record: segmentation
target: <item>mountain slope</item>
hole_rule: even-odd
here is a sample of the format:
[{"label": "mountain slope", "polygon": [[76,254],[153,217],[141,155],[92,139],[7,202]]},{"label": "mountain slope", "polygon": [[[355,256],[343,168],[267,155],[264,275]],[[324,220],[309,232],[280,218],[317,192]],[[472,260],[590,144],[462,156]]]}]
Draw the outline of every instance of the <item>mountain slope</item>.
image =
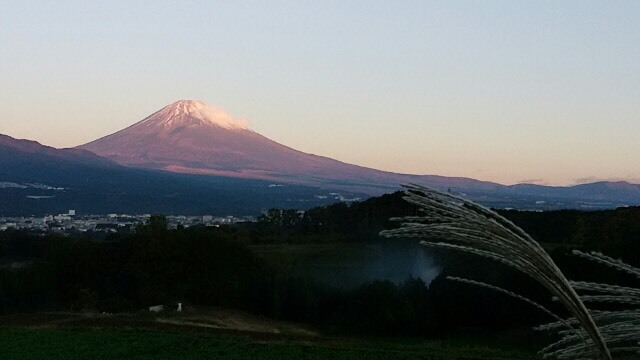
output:
[{"label": "mountain slope", "polygon": [[400,183],[419,182],[440,188],[455,187],[488,191],[498,189],[498,184],[470,179],[435,176],[424,176],[397,174],[344,163],[336,160],[299,151],[273,141],[247,128],[243,122],[235,119],[216,108],[195,100],[181,100],[171,104],[133,125],[127,128],[79,147],[126,165],[185,173],[220,175],[238,178],[266,179],[288,183],[361,190],[373,194],[380,194],[397,188]]},{"label": "mountain slope", "polygon": [[[177,174],[162,171],[124,167],[85,150],[73,149],[56,149],[31,141],[15,139],[5,135],[0,135],[0,216],[40,215],[64,212],[69,209],[75,209],[80,213],[139,213],[256,215],[261,211],[272,207],[303,208],[332,203],[336,199],[320,189],[306,186],[274,186],[266,181],[233,179],[227,177]],[[361,197],[366,195],[346,192],[341,192],[339,196],[348,198]]]}]

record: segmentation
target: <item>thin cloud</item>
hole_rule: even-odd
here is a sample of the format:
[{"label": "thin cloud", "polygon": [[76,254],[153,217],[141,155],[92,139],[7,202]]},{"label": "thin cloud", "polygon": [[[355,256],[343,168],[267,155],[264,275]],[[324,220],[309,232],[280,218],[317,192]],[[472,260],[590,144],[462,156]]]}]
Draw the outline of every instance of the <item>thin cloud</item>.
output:
[{"label": "thin cloud", "polygon": [[543,179],[541,178],[535,178],[533,179],[527,179],[521,180],[517,183],[522,184],[527,184],[544,185],[548,185],[549,183]]}]

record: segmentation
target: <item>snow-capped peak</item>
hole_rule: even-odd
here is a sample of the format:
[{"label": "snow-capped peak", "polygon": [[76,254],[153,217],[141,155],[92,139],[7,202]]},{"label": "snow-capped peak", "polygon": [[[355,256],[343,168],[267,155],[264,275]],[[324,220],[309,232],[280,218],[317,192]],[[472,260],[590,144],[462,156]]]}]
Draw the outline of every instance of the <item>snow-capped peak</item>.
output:
[{"label": "snow-capped peak", "polygon": [[179,126],[198,125],[208,125],[217,126],[229,129],[247,129],[246,121],[234,118],[223,111],[213,106],[205,104],[204,102],[196,100],[179,100],[169,105],[145,119],[139,125],[155,126],[160,125],[167,128]]}]

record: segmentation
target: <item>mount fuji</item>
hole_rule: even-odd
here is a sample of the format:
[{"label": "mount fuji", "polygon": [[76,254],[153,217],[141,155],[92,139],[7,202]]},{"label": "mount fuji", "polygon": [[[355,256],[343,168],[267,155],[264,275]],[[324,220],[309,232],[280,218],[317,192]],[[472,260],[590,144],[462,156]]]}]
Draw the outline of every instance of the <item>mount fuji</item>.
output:
[{"label": "mount fuji", "polygon": [[349,164],[325,157],[301,152],[271,140],[249,129],[245,122],[234,118],[217,108],[195,100],[179,100],[165,107],[132,126],[79,147],[128,166],[156,169],[182,173],[215,175],[249,179],[258,179],[293,184],[309,185],[379,194],[397,189],[401,183],[417,182],[440,188],[461,188],[486,191],[495,190],[501,186],[493,183],[463,178],[398,174]]}]

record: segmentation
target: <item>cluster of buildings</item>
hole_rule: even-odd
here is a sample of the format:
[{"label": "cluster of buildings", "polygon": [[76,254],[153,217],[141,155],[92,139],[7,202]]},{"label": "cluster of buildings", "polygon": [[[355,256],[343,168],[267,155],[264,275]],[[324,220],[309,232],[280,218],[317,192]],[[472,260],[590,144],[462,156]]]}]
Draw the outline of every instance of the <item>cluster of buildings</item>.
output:
[{"label": "cluster of buildings", "polygon": [[[83,233],[92,232],[117,233],[131,231],[136,225],[148,222],[150,214],[137,215],[119,214],[97,215],[76,215],[76,210],[70,210],[66,213],[41,217],[0,217],[0,231],[11,229],[27,230],[37,232],[54,232],[66,234],[77,232]],[[166,216],[168,227],[173,229],[179,226],[188,227],[197,225],[214,226],[225,224],[234,224],[240,222],[251,222],[256,221],[254,217],[247,216],[243,217],[229,216],[219,217],[210,215],[202,216]]]}]

